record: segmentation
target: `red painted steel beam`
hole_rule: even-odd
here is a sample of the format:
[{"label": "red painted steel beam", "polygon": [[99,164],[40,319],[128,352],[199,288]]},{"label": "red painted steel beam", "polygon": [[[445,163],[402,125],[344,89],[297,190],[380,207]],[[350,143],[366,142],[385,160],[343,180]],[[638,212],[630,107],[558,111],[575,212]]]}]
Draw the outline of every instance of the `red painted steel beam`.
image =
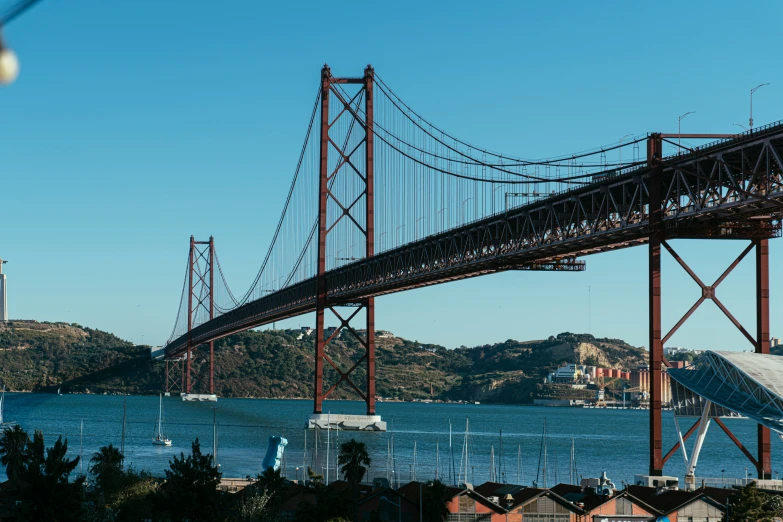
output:
[{"label": "red painted steel beam", "polygon": [[[210,274],[209,293],[209,310],[210,320],[214,319],[214,254],[215,250],[214,243],[214,238],[211,236],[209,240],[209,270]],[[210,341],[209,346],[209,393],[214,395],[214,341]]]},{"label": "red painted steel beam", "polygon": [[[680,447],[680,443],[675,444],[663,458],[662,461],[664,465],[676,452]],[[688,439],[698,428],[699,423],[697,420],[693,425],[686,433],[683,437],[683,442],[688,440]]]},{"label": "red painted steel beam", "polygon": [[[366,258],[374,257],[374,69],[368,64],[364,74],[365,88],[366,139],[365,143],[366,151],[365,155],[366,195],[366,250],[365,254]],[[365,301],[366,315],[366,327],[367,345],[366,350],[367,360],[366,383],[366,407],[367,415],[375,415],[375,318],[374,297],[370,297]]]},{"label": "red painted steel beam", "polygon": [[189,264],[189,274],[188,278],[189,282],[188,303],[188,334],[189,336],[187,352],[187,368],[184,377],[184,382],[183,391],[186,393],[190,393],[191,387],[191,361],[193,317],[193,301],[192,303],[193,293],[194,255],[195,245],[194,236],[191,236],[190,241]]},{"label": "red painted steel beam", "polygon": [[[757,337],[755,353],[770,354],[769,290],[769,241],[766,239],[756,240],[756,289]],[[757,431],[758,459],[757,464],[758,478],[763,479],[771,479],[771,452],[770,429],[758,424]]]},{"label": "red painted steel beam", "polygon": [[736,134],[707,134],[693,133],[687,134],[684,133],[680,134],[658,134],[662,138],[674,138],[699,139],[726,139],[733,138],[739,136]]},{"label": "red painted steel beam", "polygon": [[719,417],[714,417],[712,418],[721,429],[725,432],[734,443],[745,455],[750,461],[753,465],[759,469],[759,463],[750,452],[734,435],[729,429],[722,421]]},{"label": "red painted steel beam", "polygon": [[319,222],[318,245],[316,311],[315,368],[314,399],[314,414],[322,414],[323,396],[323,379],[325,338],[324,318],[326,307],[326,249],[327,223],[327,206],[329,169],[328,162],[329,140],[329,110],[331,73],[328,65],[323,65],[321,81],[321,111],[320,144],[319,187]]},{"label": "red painted steel beam", "polygon": [[653,134],[647,140],[647,163],[652,170],[649,187],[649,209],[650,237],[648,247],[649,258],[648,265],[649,287],[649,332],[650,364],[650,395],[649,448],[649,475],[661,476],[663,471],[662,448],[662,371],[663,345],[661,335],[661,243],[663,239],[661,202],[662,198],[662,168],[661,164],[662,152],[662,143],[660,134]]}]

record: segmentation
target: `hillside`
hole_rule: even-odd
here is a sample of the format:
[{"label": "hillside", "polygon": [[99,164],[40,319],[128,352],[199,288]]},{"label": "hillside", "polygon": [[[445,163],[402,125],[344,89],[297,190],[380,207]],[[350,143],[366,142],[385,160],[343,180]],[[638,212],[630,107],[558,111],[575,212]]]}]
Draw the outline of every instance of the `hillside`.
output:
[{"label": "hillside", "polygon": [[[586,334],[564,333],[544,340],[522,342],[511,340],[496,344],[450,350],[438,345],[424,344],[395,337],[376,339],[377,395],[402,399],[429,398],[431,389],[435,398],[490,402],[529,403],[536,386],[546,374],[566,361],[616,368],[633,368],[644,362],[647,352],[616,339],[598,339]],[[147,347],[135,346],[110,334],[72,324],[13,321],[0,324],[0,381],[13,390],[46,391],[61,387],[68,392],[107,393],[157,393],[163,388],[164,364],[160,361],[150,361]],[[313,378],[313,340],[310,336],[299,340],[297,330],[246,331],[215,342],[215,381],[218,395],[228,397],[310,398]],[[364,350],[360,344],[347,336],[329,346],[328,353],[338,366],[348,369]],[[201,349],[193,364],[196,391],[204,391],[208,380],[208,364]],[[342,386],[331,396],[335,398],[356,398],[350,386]],[[333,383],[338,378],[336,373],[328,364],[324,382]],[[364,379],[360,370],[353,379],[358,384]]]}]

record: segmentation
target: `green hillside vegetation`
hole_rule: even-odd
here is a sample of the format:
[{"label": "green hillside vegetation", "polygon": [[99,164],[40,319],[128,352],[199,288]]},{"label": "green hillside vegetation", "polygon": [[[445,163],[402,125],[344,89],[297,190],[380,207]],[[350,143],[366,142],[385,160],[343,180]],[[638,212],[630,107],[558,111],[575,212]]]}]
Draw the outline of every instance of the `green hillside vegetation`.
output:
[{"label": "green hillside vegetation", "polygon": [[[399,338],[378,338],[376,344],[376,390],[380,397],[408,400],[425,398],[511,403],[531,403],[536,388],[547,374],[563,363],[570,362],[629,369],[645,362],[646,352],[617,339],[599,339],[587,334],[564,333],[542,340],[521,342],[512,340],[490,345],[452,349]],[[0,381],[13,390],[52,391],[61,386],[65,392],[155,394],[163,389],[164,362],[149,360],[149,348],[133,345],[110,334],[73,324],[12,321],[0,324]],[[240,333],[215,341],[215,381],[217,394],[224,397],[310,398],[312,389],[314,369],[312,335],[298,340],[299,332],[294,330],[265,330]],[[326,349],[331,358],[344,371],[363,355],[363,345],[346,333]],[[208,381],[207,350],[202,347],[196,353],[193,362],[194,392],[207,392]],[[359,396],[345,382],[330,397],[338,399],[355,399]],[[325,384],[327,388],[339,378],[337,372],[326,363]],[[352,376],[355,383],[362,388],[365,376],[361,365]]]}]

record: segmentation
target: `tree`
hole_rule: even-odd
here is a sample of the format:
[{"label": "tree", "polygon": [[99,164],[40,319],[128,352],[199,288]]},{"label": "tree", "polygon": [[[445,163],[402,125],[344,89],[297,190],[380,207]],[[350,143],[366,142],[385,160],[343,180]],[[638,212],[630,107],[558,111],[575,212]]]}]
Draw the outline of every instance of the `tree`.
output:
[{"label": "tree", "polygon": [[309,465],[307,469],[308,481],[309,484],[314,485],[323,484],[324,480],[323,475],[315,472]]},{"label": "tree", "polygon": [[761,522],[771,522],[778,519],[782,515],[780,503],[777,499],[777,495],[772,495],[759,491],[755,483],[750,483],[729,499],[728,515],[723,519],[727,522],[744,522],[748,521]]},{"label": "tree", "polygon": [[100,448],[98,452],[94,453],[90,461],[89,471],[95,476],[96,483],[99,489],[106,495],[110,495],[120,489],[123,483],[123,472],[122,468],[124,457],[120,450],[111,444]]},{"label": "tree", "polygon": [[340,470],[353,489],[361,482],[371,463],[371,459],[369,455],[365,444],[352,438],[341,445],[338,463],[341,467]]},{"label": "tree", "polygon": [[217,519],[220,506],[221,494],[217,491],[217,487],[220,482],[221,474],[213,463],[212,454],[202,454],[199,441],[197,438],[192,444],[192,452],[187,457],[182,453],[170,462],[170,470],[165,470],[166,482],[162,489],[163,493],[161,508],[169,513],[171,520],[178,521],[211,521]]},{"label": "tree", "polygon": [[274,520],[270,512],[270,505],[271,497],[267,492],[261,493],[256,491],[244,497],[241,501],[238,509],[237,522],[262,522],[268,520]]},{"label": "tree", "polygon": [[447,486],[439,480],[427,484],[423,489],[423,505],[422,507],[424,522],[443,522],[449,514],[447,504],[451,498]]},{"label": "tree", "polygon": [[67,441],[59,437],[52,448],[45,448],[43,435],[40,431],[36,431],[32,440],[27,443],[22,466],[15,478],[15,488],[12,494],[14,507],[13,514],[16,520],[33,521],[43,520],[57,522],[77,521],[80,517],[84,477],[80,477],[69,483],[69,476],[78,464],[80,458],[66,459],[68,447]]},{"label": "tree", "polygon": [[26,447],[30,440],[28,434],[18,424],[11,427],[6,427],[3,431],[3,436],[0,440],[0,462],[6,469],[6,474],[9,480],[13,481],[22,469],[24,464]]},{"label": "tree", "polygon": [[122,487],[113,496],[110,508],[116,512],[116,522],[135,522],[141,520],[152,520],[155,513],[153,500],[159,486],[157,481],[145,472],[137,473],[132,468],[123,471]]}]

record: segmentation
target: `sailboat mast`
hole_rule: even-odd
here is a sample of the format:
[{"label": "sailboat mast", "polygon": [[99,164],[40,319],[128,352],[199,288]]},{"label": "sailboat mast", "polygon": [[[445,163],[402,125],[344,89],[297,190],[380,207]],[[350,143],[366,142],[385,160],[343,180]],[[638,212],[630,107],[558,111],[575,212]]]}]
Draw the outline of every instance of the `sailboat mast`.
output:
[{"label": "sailboat mast", "polygon": [[449,480],[450,484],[455,485],[454,467],[455,467],[454,463],[454,459],[452,441],[452,424],[449,418],[449,451],[450,455],[449,472]]},{"label": "sailboat mast", "polygon": [[521,485],[521,444],[518,445],[517,462],[517,485]]},{"label": "sailboat mast", "polygon": [[306,469],[307,449],[307,433],[308,429],[306,427],[304,430],[304,440],[303,451],[302,474],[302,483],[304,483],[305,482],[304,477]]},{"label": "sailboat mast", "polygon": [[329,465],[330,458],[329,460],[330,454],[330,411],[327,418],[327,436],[326,459],[326,466],[325,481],[325,485],[329,484]]},{"label": "sailboat mast", "polygon": [[83,474],[83,419],[81,419],[80,424],[80,474],[84,475]]},{"label": "sailboat mast", "polygon": [[125,441],[126,419],[126,412],[127,400],[125,397],[123,405],[122,433],[121,442],[122,463],[122,467],[124,470],[125,450]]},{"label": "sailboat mast", "polygon": [[158,438],[162,438],[162,394],[160,394],[159,397],[159,407],[158,426]]},{"label": "sailboat mast", "polygon": [[418,442],[414,441],[413,455],[412,474],[412,481],[416,481],[416,476],[417,454],[417,443]]},{"label": "sailboat mast", "polygon": [[569,469],[569,481],[571,484],[575,484],[574,467],[574,440],[572,437],[571,444],[570,460]]},{"label": "sailboat mast", "polygon": [[498,462],[498,466],[497,477],[505,483],[505,474],[503,458],[503,447],[502,428],[500,431],[500,453]]},{"label": "sailboat mast", "polygon": [[439,442],[440,441],[436,440],[436,454],[435,475],[435,480],[437,481],[439,477]]},{"label": "sailboat mast", "polygon": [[489,477],[490,482],[497,482],[495,474],[495,468],[494,449],[494,445],[491,445],[490,460],[490,479]]},{"label": "sailboat mast", "polygon": [[216,467],[218,466],[217,459],[217,450],[218,442],[217,437],[216,410],[218,408],[213,408],[213,466]]},{"label": "sailboat mast", "polygon": [[546,418],[544,419],[543,440],[543,455],[544,459],[543,464],[543,488],[547,490],[547,441],[546,422]]}]

